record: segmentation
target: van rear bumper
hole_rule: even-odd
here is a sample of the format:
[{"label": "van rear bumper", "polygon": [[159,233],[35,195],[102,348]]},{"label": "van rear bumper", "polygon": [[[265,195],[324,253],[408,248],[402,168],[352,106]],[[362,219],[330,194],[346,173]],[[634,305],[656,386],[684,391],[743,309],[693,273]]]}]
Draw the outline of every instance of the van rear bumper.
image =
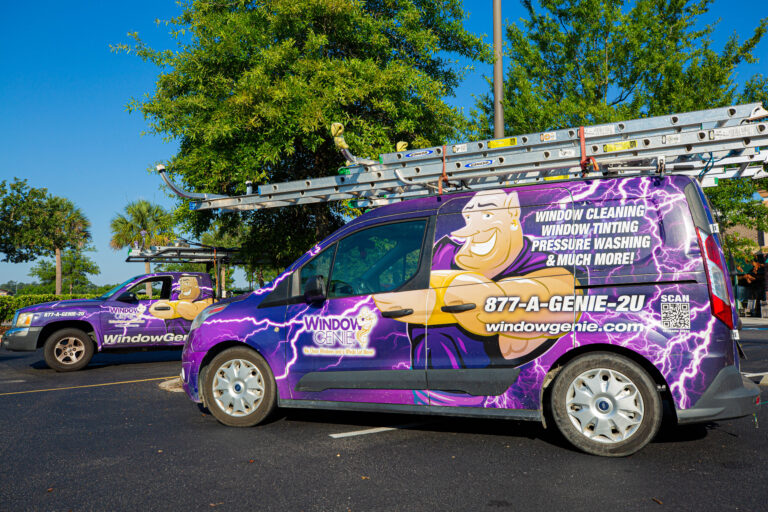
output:
[{"label": "van rear bumper", "polygon": [[759,386],[742,376],[736,365],[724,367],[717,375],[705,392],[697,402],[695,406],[688,409],[680,409],[676,411],[679,424],[687,424],[735,418],[751,415],[758,412],[760,403],[760,390]]}]

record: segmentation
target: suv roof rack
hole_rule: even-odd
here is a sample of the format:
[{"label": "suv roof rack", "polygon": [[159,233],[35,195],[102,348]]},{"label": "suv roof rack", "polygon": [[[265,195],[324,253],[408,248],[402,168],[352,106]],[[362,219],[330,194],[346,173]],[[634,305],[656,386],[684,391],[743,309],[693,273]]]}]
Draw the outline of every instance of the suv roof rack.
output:
[{"label": "suv roof rack", "polygon": [[164,166],[158,164],[157,169],[170,188],[180,197],[191,199],[192,210],[248,210],[351,199],[356,200],[358,206],[376,206],[427,195],[465,188],[474,190],[529,184],[546,180],[585,179],[637,175],[687,175],[696,177],[703,186],[715,186],[719,179],[742,177],[758,178],[768,176],[762,169],[768,160],[768,151],[760,152],[761,146],[768,146],[768,124],[762,122],[768,115],[759,102],[699,111],[514,136],[505,138],[432,147],[407,151],[407,143],[397,143],[398,152],[382,154],[377,161],[360,158],[352,154],[343,137],[343,126],[335,122],[331,129],[336,144],[347,160],[347,167],[340,168],[339,175],[260,185],[254,194],[251,182],[246,182],[247,194],[238,196],[185,192],[168,177]]},{"label": "suv roof rack", "polygon": [[191,246],[187,244],[182,245],[166,246],[150,246],[149,249],[143,249],[133,248],[128,251],[128,255],[125,261],[130,262],[173,263],[203,263],[211,265],[215,262],[218,264],[225,263],[230,263],[238,250],[217,247],[205,246]]}]

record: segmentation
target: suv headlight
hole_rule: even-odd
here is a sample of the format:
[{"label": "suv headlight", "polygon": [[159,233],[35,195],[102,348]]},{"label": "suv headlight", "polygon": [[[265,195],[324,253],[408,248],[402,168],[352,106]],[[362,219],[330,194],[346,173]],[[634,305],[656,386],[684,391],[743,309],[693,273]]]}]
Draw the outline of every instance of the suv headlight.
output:
[{"label": "suv headlight", "polygon": [[225,309],[228,304],[222,305],[212,305],[205,309],[196,316],[191,324],[190,331],[194,330],[200,326],[206,319],[214,314],[218,313]]},{"label": "suv headlight", "polygon": [[33,313],[22,313],[18,315],[15,323],[15,327],[30,327],[33,316]]}]

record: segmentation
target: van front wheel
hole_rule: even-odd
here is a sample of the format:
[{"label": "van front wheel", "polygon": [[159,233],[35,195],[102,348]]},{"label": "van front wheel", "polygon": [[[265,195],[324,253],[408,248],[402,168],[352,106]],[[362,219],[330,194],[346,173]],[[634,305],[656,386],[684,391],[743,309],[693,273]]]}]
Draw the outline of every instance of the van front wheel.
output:
[{"label": "van front wheel", "polygon": [[250,427],[262,422],[274,409],[276,401],[276,384],[272,373],[266,361],[255,351],[244,347],[236,347],[224,351],[213,359],[205,374],[202,390],[206,407],[216,419],[224,425],[238,427]]},{"label": "van front wheel", "polygon": [[550,403],[551,413],[558,428],[565,438],[576,447],[590,454],[605,456],[626,456],[637,452],[654,438],[659,429],[662,417],[662,407],[660,398],[653,381],[644,369],[628,358],[617,354],[603,352],[584,355],[570,362],[558,375],[553,385]]}]

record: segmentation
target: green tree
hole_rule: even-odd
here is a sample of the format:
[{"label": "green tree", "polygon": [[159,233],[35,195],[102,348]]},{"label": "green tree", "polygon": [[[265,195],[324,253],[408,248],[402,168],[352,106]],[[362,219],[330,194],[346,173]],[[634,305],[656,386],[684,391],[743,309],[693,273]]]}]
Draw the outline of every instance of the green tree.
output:
[{"label": "green tree", "polygon": [[[115,250],[135,246],[148,249],[150,246],[167,245],[176,238],[173,229],[173,217],[159,205],[155,205],[145,200],[137,200],[126,205],[125,212],[117,214],[111,221],[110,226],[112,234],[109,245]],[[145,262],[145,273],[151,273],[150,262]],[[147,283],[147,294],[151,299],[152,295],[151,286]]]},{"label": "green tree", "polygon": [[81,210],[67,199],[55,196],[50,196],[46,204],[47,215],[46,244],[49,251],[53,253],[55,260],[55,294],[59,296],[62,292],[62,250],[69,249],[80,251],[91,241],[90,223]]},{"label": "green tree", "polygon": [[[330,175],[344,162],[328,136],[331,123],[337,121],[348,126],[347,139],[354,154],[370,157],[393,150],[395,141],[404,140],[415,146],[441,144],[456,137],[464,122],[460,113],[442,100],[455,90],[462,73],[445,54],[490,60],[490,52],[480,39],[463,28],[464,11],[460,0],[343,1],[339,0],[281,0],[235,1],[202,0],[185,2],[183,15],[169,21],[178,46],[175,50],[153,50],[134,33],[135,45],[115,48],[133,52],[162,68],[153,97],[131,100],[128,109],[140,111],[150,122],[150,131],[180,141],[180,150],[166,166],[187,188],[201,192],[244,194],[246,179],[258,184]],[[345,221],[345,214],[357,214],[340,204],[322,204],[221,216],[224,230],[237,233],[249,258],[268,259],[273,267],[283,267]],[[182,208],[178,212],[195,236],[207,230],[215,215],[211,212],[189,213]]]},{"label": "green tree", "polygon": [[[754,256],[761,248],[752,240],[740,236],[733,228],[737,226],[746,226],[766,232],[768,228],[768,210],[758,192],[768,190],[768,179],[742,179],[738,180],[731,179],[720,181],[717,187],[705,189],[708,198],[718,218],[726,248],[731,255],[734,262],[751,262]],[[761,75],[755,75],[746,82],[742,93],[738,95],[737,102],[742,103],[761,102],[764,106],[768,106],[768,79]],[[749,269],[737,268],[738,273],[743,273]]]},{"label": "green tree", "polygon": [[[743,41],[734,33],[719,53],[713,50],[709,36],[717,24],[698,28],[700,17],[707,12],[712,0],[679,0],[668,2],[653,0],[545,0],[535,4],[530,0],[522,0],[528,14],[520,26],[512,24],[507,27],[507,67],[504,88],[504,120],[506,134],[520,134],[725,106],[737,103],[768,100],[768,80],[760,75],[749,78],[739,94],[734,75],[739,64],[756,62],[753,52],[768,28],[768,18],[760,20],[749,38]],[[737,224],[768,231],[768,209],[753,197],[756,190],[768,188],[768,180],[722,180],[717,187],[705,189],[714,209],[719,215],[726,245],[736,258],[751,260],[757,246],[727,231]],[[484,138],[492,137],[493,109],[491,94],[479,97],[473,136]]]},{"label": "green tree", "polygon": [[[732,35],[720,53],[713,50],[709,34],[716,28],[716,24],[697,29],[698,20],[708,9],[713,0],[679,0],[668,2],[653,0],[546,0],[535,4],[530,0],[522,0],[528,14],[520,26],[512,24],[507,27],[507,67],[504,88],[504,118],[506,133],[525,133],[696,110],[731,105],[738,98],[734,72],[739,64],[756,62],[753,52],[768,27],[768,17],[759,21],[751,37],[741,42],[737,34]],[[491,137],[493,122],[492,97],[485,95],[479,99],[476,129],[480,137]],[[765,87],[765,81],[755,80],[746,89]]]},{"label": "green tree", "polygon": [[4,257],[0,261],[15,263],[30,261],[47,252],[45,234],[48,227],[47,207],[48,194],[46,188],[32,188],[27,185],[27,181],[14,178],[13,182],[0,181],[0,253]]},{"label": "green tree", "polygon": [[84,254],[82,250],[69,249],[60,252],[60,258],[54,261],[44,260],[35,263],[30,270],[29,275],[37,278],[43,289],[49,292],[63,284],[68,290],[68,294],[89,292],[96,287],[90,281],[89,276],[99,274],[100,270],[97,264]]}]

